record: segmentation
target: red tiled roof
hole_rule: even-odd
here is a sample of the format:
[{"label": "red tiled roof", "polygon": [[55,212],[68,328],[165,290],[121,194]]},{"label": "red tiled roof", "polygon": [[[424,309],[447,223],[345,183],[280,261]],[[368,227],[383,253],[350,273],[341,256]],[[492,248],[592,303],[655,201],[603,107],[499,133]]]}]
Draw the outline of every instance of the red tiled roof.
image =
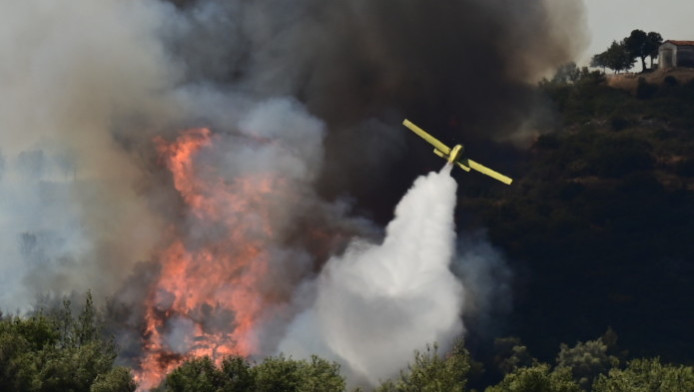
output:
[{"label": "red tiled roof", "polygon": [[678,40],[668,40],[663,43],[671,43],[677,46],[694,46],[694,41]]}]

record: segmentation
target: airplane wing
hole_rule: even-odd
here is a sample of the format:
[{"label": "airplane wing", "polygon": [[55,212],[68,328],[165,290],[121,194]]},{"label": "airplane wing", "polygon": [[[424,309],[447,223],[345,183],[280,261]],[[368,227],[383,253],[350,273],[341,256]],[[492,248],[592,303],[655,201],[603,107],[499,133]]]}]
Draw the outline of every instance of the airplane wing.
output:
[{"label": "airplane wing", "polygon": [[442,152],[446,157],[450,152],[450,148],[429,134],[425,131],[406,119],[403,121],[403,125],[405,126],[422,138],[434,146],[438,150]]},{"label": "airplane wing", "polygon": [[472,160],[467,159],[467,163],[469,168],[491,177],[505,184],[510,185],[513,180],[509,177],[506,176],[491,169]]}]

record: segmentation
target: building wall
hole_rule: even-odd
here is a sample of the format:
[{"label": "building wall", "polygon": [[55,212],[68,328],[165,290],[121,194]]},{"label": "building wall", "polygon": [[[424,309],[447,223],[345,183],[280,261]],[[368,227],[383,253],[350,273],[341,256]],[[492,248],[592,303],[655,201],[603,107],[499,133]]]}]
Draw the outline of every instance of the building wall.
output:
[{"label": "building wall", "polygon": [[694,67],[694,46],[682,46],[678,48],[677,52],[676,65],[679,67]]},{"label": "building wall", "polygon": [[658,61],[659,65],[659,68],[664,69],[675,67],[675,54],[678,47],[673,44],[669,43],[665,43],[660,46],[659,51],[659,57]]},{"label": "building wall", "polygon": [[678,46],[668,42],[660,46],[659,51],[659,68],[663,69],[677,67],[694,67],[694,46]]}]

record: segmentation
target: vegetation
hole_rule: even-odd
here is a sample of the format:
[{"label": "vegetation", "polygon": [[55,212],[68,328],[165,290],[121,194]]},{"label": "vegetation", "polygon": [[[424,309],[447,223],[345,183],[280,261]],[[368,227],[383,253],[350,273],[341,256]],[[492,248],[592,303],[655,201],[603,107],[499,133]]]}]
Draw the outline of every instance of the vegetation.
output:
[{"label": "vegetation", "polygon": [[613,70],[616,72],[630,70],[635,62],[634,58],[627,48],[624,41],[619,42],[613,41],[610,47],[606,51],[596,55],[592,59],[591,66],[595,67],[608,68]]},{"label": "vegetation", "polygon": [[407,370],[402,370],[399,379],[386,381],[375,391],[380,392],[416,392],[420,391],[435,392],[464,392],[467,381],[467,375],[471,367],[470,356],[460,341],[444,359],[440,356],[436,345],[427,347],[426,352],[415,351],[414,362],[408,366]]},{"label": "vegetation", "polygon": [[656,32],[651,32],[647,33],[638,29],[632,31],[630,35],[619,42],[614,41],[606,51],[595,55],[592,60],[591,66],[602,68],[610,68],[616,72],[625,71],[631,69],[635,62],[640,58],[643,72],[648,70],[645,60],[649,56],[651,60],[651,70],[653,67],[653,59],[658,56],[658,50],[663,41],[660,34]]},{"label": "vegetation", "polygon": [[[128,368],[114,366],[116,348],[110,339],[105,339],[91,297],[88,293],[84,305],[78,316],[73,318],[70,302],[65,301],[61,311],[49,313],[40,312],[26,317],[0,317],[0,391],[75,391],[108,392],[134,391],[137,387]],[[620,366],[621,360],[611,353],[615,349],[616,335],[610,329],[604,336],[595,340],[578,343],[572,347],[562,344],[553,364],[538,361],[517,338],[498,339],[499,354],[490,367],[497,367],[502,373],[492,385],[479,385],[487,392],[572,392],[593,391],[597,392],[646,391],[680,392],[691,391],[694,387],[694,372],[690,366],[662,364],[659,358],[632,359],[624,366]],[[238,356],[227,357],[217,365],[208,357],[189,359],[170,373],[156,390],[162,392],[293,392],[340,392],[348,389],[338,364],[314,356],[307,360],[297,360],[280,355],[266,358],[257,364]],[[482,373],[482,365],[473,360],[461,341],[446,353],[440,353],[437,345],[427,346],[425,351],[416,351],[411,363],[394,378],[383,382],[372,390],[376,392],[451,392],[475,391],[468,387],[469,381]]]},{"label": "vegetation", "polygon": [[639,359],[630,361],[625,369],[614,368],[610,370],[608,375],[601,374],[596,383],[593,390],[596,392],[619,392],[650,391],[669,392],[690,391],[694,390],[694,370],[692,367],[668,365],[662,365],[657,357],[653,359]]},{"label": "vegetation", "polygon": [[[500,382],[485,388],[485,392],[532,392],[635,391],[639,390],[673,392],[690,391],[694,378],[691,367],[661,364],[658,358],[632,360],[625,368],[619,367],[620,361],[608,352],[608,344],[603,341],[608,337],[616,335],[610,330],[604,337],[591,341],[578,343],[573,347],[562,345],[555,364],[542,363],[533,357],[527,362],[504,358],[501,362],[517,364],[507,368]],[[314,357],[309,361],[298,361],[281,356],[268,358],[254,367],[246,360],[234,356],[227,359],[217,368],[208,357],[187,361],[170,374],[158,390],[165,391],[293,391],[329,392],[345,390],[345,383],[336,364]],[[374,392],[441,392],[468,391],[467,385],[470,372],[475,365],[466,349],[460,342],[448,353],[442,356],[435,345],[429,347],[423,352],[415,351],[413,361],[397,378],[384,381]],[[518,343],[509,353],[513,356],[526,350],[515,337],[503,341]]]},{"label": "vegetation", "polygon": [[94,392],[119,391],[135,391],[135,384],[128,369],[114,366],[116,355],[116,348],[110,339],[105,339],[101,336],[91,296],[88,292],[82,312],[76,317],[72,316],[70,301],[65,301],[63,309],[50,316],[41,312],[26,318],[9,316],[0,318],[0,391],[90,391]]},{"label": "vegetation", "polygon": [[267,358],[260,364],[253,366],[246,359],[239,357],[229,357],[223,360],[220,367],[216,366],[210,358],[206,357],[189,360],[170,373],[157,391],[165,392],[211,392],[215,391],[234,392],[254,391],[259,392],[337,392],[345,390],[345,381],[339,373],[339,366],[314,356],[309,361],[303,360],[295,360],[281,356]]},{"label": "vegetation", "polygon": [[506,254],[517,274],[516,298],[511,318],[515,321],[507,333],[520,336],[546,360],[561,342],[574,337],[584,338],[610,324],[621,332],[623,345],[636,355],[661,356],[670,361],[691,361],[694,343],[689,337],[691,326],[683,315],[690,313],[694,289],[691,283],[694,244],[687,238],[694,230],[694,140],[691,135],[694,127],[694,83],[671,78],[658,85],[641,81],[635,93],[608,87],[603,73],[581,68],[575,78],[564,78],[571,66],[560,68],[556,77],[540,83],[540,90],[555,116],[542,125],[543,132],[520,162],[515,163],[511,172],[517,178],[512,187],[490,189],[487,183],[479,186],[466,176],[466,186],[460,188],[459,211],[470,228],[485,226],[491,241]]}]

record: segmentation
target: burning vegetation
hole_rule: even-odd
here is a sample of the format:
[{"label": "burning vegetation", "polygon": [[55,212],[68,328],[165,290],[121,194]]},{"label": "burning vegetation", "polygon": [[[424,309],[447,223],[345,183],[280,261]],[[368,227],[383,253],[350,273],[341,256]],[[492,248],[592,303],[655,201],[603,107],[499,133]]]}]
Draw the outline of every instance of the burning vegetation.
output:
[{"label": "burning vegetation", "polygon": [[258,325],[267,293],[261,292],[262,280],[267,276],[269,243],[275,242],[271,219],[265,201],[274,192],[282,192],[281,181],[273,178],[271,173],[235,179],[230,184],[219,178],[212,178],[207,182],[197,177],[195,157],[203,149],[212,143],[210,131],[206,129],[195,129],[185,132],[170,144],[160,138],[156,139],[157,151],[172,174],[175,189],[179,192],[195,225],[204,229],[215,228],[216,234],[205,239],[204,243],[192,245],[186,236],[172,228],[174,241],[156,257],[161,265],[160,275],[152,285],[146,304],[145,355],[140,364],[142,371],[138,378],[144,388],[155,387],[166,374],[186,359],[207,356],[219,363],[225,356],[236,355],[245,357],[259,352],[253,334]]}]

